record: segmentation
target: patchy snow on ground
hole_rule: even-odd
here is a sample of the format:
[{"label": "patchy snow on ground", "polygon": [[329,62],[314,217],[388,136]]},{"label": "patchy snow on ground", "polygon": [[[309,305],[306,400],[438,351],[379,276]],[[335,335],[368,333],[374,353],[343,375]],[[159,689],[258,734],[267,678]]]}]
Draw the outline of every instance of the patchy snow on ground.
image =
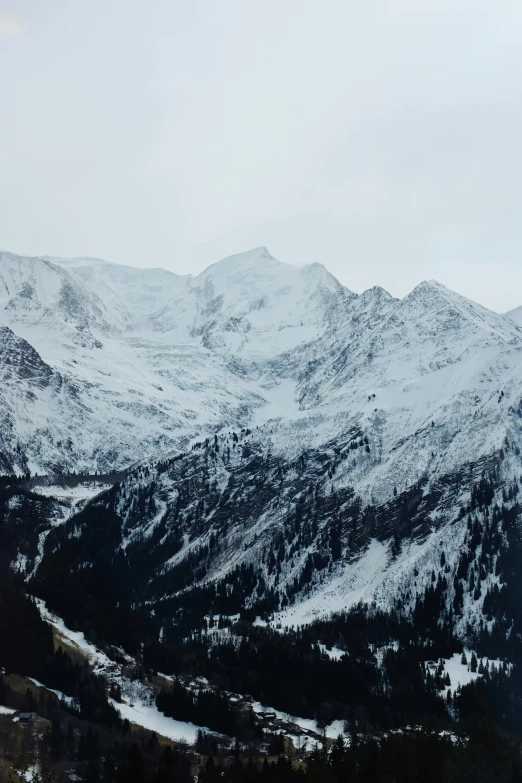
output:
[{"label": "patchy snow on ground", "polygon": [[18,772],[20,779],[27,781],[27,783],[31,783],[36,780],[39,780],[39,765],[32,765],[23,773]]},{"label": "patchy snow on ground", "polygon": [[114,665],[109,657],[91,643],[86,640],[83,632],[70,630],[65,624],[62,619],[48,610],[44,601],[38,598],[33,598],[43,619],[55,627],[62,637],[68,641],[72,646],[78,648],[94,667],[96,672],[98,672],[108,666]]},{"label": "patchy snow on ground", "polygon": [[319,617],[330,613],[343,611],[360,601],[369,600],[373,597],[374,590],[381,580],[389,560],[388,545],[373,539],[366,551],[357,562],[347,564],[340,575],[321,587],[317,588],[310,597],[275,614],[272,624],[284,627],[296,627],[310,623]]},{"label": "patchy snow on ground", "polygon": [[[184,740],[191,744],[195,742],[198,728],[207,733],[212,733],[208,728],[197,726],[170,718],[162,714],[155,706],[153,691],[142,684],[120,675],[111,673],[107,676],[109,681],[117,682],[121,689],[123,695],[130,699],[130,703],[126,702],[121,703],[109,698],[110,703],[119,711],[122,717],[144,728],[167,738],[178,741]],[[53,625],[70,644],[78,648],[94,667],[95,673],[108,675],[107,668],[112,672],[116,665],[107,655],[85,639],[84,633],[68,629],[63,620],[48,610],[43,600],[34,598],[43,619]],[[58,691],[51,691],[60,697],[67,698]],[[37,681],[31,680],[40,687],[46,687]]]},{"label": "patchy snow on ground", "polygon": [[17,712],[13,709],[0,705],[0,715],[11,715]]},{"label": "patchy snow on ground", "polygon": [[[288,723],[292,723],[296,725],[305,732],[309,732],[316,735],[321,734],[321,730],[313,719],[305,718],[300,718],[270,707],[263,705],[259,702],[254,702],[250,705],[255,713],[274,713],[279,718]],[[325,733],[328,738],[335,739],[340,733],[344,733],[343,725],[343,721],[335,721],[326,727]],[[309,740],[316,740],[309,737]],[[287,732],[285,736],[290,736]]]},{"label": "patchy snow on ground", "polygon": [[30,677],[26,678],[38,687],[42,688],[52,693],[58,697],[61,701],[65,702],[68,706],[72,706],[75,701],[73,697],[66,696],[63,692],[55,689],[50,688],[37,680]]},{"label": "patchy snow on ground", "polygon": [[326,734],[328,738],[335,739],[340,735],[345,735],[344,726],[344,721],[340,720],[336,720],[329,725],[326,730]]},{"label": "patchy snow on ground", "polygon": [[[467,685],[484,675],[477,670],[474,672],[471,671],[470,664],[472,652],[466,649],[467,664],[462,664],[461,659],[462,655],[458,653],[454,653],[452,657],[444,660],[444,671],[449,675],[451,683],[450,686],[446,686],[445,691],[450,690],[454,692],[459,688]],[[503,666],[503,661],[477,657],[477,664],[483,661],[483,666],[489,668],[490,672],[493,666],[497,670]]]},{"label": "patchy snow on ground", "polygon": [[[68,487],[58,483],[44,483],[34,486],[34,493],[44,496],[55,498],[61,502],[60,511],[52,521],[52,527],[56,527],[68,521],[70,517],[77,513],[92,499],[108,489],[111,485],[98,481],[87,481],[73,487]],[[48,528],[39,534],[38,553],[35,559],[32,571],[26,578],[30,579],[35,574],[43,558],[45,542],[52,528]],[[26,569],[26,564],[19,554],[17,568],[22,574]]]},{"label": "patchy snow on ground", "polygon": [[328,647],[320,642],[318,645],[321,652],[327,655],[331,659],[329,660],[339,661],[343,656],[349,653],[334,646]]}]

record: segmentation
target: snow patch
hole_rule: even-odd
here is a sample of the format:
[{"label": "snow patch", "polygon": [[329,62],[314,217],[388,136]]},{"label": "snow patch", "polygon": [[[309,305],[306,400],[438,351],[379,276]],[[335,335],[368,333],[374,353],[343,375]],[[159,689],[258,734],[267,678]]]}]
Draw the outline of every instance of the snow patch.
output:
[{"label": "snow patch", "polygon": [[185,741],[190,744],[194,744],[196,740],[198,730],[202,730],[206,733],[212,733],[209,729],[180,721],[168,717],[159,712],[156,707],[145,704],[140,701],[130,704],[117,702],[113,699],[109,699],[110,703],[118,710],[123,718],[157,734],[172,740],[179,741]]}]

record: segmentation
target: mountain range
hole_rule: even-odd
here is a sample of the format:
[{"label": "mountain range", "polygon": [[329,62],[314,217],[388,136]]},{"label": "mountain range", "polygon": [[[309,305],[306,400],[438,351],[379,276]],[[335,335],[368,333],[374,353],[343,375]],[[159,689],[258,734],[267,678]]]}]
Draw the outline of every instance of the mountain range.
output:
[{"label": "mountain range", "polygon": [[[39,779],[150,783],[237,781],[285,780],[375,783],[392,780],[519,781],[522,716],[522,308],[497,314],[431,280],[422,282],[400,300],[378,286],[356,295],[319,264],[292,267],[259,248],[218,262],[196,276],[116,265],[96,259],[27,258],[0,252],[0,779],[32,765]],[[25,731],[15,711],[39,712],[33,733]]]},{"label": "mountain range", "polygon": [[[498,483],[519,476],[522,433],[522,310],[498,315],[433,281],[423,282],[401,300],[376,287],[358,295],[345,288],[320,263],[297,267],[279,262],[263,247],[215,263],[197,276],[179,276],[161,269],[134,269],[94,259],[27,258],[0,253],[1,468],[5,474],[46,475],[45,510],[17,547],[16,558],[24,572],[49,584],[60,552],[66,552],[71,572],[110,552],[110,561],[123,556],[133,579],[121,581],[122,599],[153,607],[163,634],[173,615],[199,601],[203,612],[249,612],[275,624],[299,624],[349,607],[361,600],[387,605],[399,595],[410,594],[414,571],[420,586],[426,583],[443,546],[450,562],[457,562],[465,529],[454,529],[455,510],[468,504],[474,485],[502,459]],[[55,485],[60,473],[113,474],[126,472],[109,493],[105,483],[79,497]],[[93,540],[97,505],[109,514]],[[471,605],[461,624],[478,615]],[[95,546],[87,558],[83,538]]]}]

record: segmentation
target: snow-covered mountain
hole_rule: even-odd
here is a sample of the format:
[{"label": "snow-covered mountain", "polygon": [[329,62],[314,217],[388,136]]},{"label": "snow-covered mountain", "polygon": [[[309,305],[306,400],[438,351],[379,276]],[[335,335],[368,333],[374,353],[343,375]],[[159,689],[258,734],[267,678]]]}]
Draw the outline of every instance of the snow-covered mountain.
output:
[{"label": "snow-covered mountain", "polygon": [[299,268],[277,262],[262,248],[217,263],[195,278],[178,276],[163,270],[139,270],[90,259],[59,260],[46,258],[26,259],[6,253],[0,254],[0,322],[31,348],[61,383],[32,396],[19,396],[15,387],[6,395],[4,411],[13,436],[4,439],[4,463],[12,468],[44,472],[59,466],[86,471],[126,466],[141,458],[182,447],[193,437],[230,425],[250,423],[255,410],[265,404],[265,390],[279,381],[267,362],[273,358],[319,336],[343,318],[353,296],[319,264]]},{"label": "snow-covered mountain", "polygon": [[[430,574],[443,540],[455,568],[463,539],[452,525],[459,510],[469,504],[475,485],[487,475],[499,493],[522,470],[522,331],[512,314],[498,315],[432,281],[422,283],[399,301],[377,286],[357,296],[344,287],[319,264],[297,267],[281,263],[262,248],[217,262],[196,277],[181,277],[160,269],[141,270],[90,259],[23,258],[0,254],[0,357],[2,417],[1,469],[49,472],[59,467],[86,472],[134,467],[120,483],[50,535],[38,578],[52,580],[55,553],[65,549],[72,568],[93,567],[102,553],[133,566],[132,600],[144,602],[167,621],[173,605],[186,609],[214,586],[232,613],[245,608],[274,614],[274,622],[289,623],[381,595],[385,585],[399,593],[415,571]],[[33,568],[34,541],[27,544],[27,573]]]},{"label": "snow-covered mountain", "polygon": [[[226,427],[251,427],[273,419],[274,449],[296,453],[304,446],[316,446],[355,424],[373,432],[380,455],[402,450],[399,441],[426,440],[415,474],[434,467],[430,454],[435,445],[441,471],[466,458],[470,427],[482,454],[499,445],[494,426],[504,410],[517,403],[517,380],[522,332],[510,319],[492,313],[433,282],[423,283],[400,302],[378,287],[355,296],[318,264],[296,267],[275,261],[264,247],[216,263],[196,277],[181,277],[161,269],[141,270],[92,259],[21,258],[7,253],[0,254],[0,321],[26,349],[28,363],[35,358],[47,367],[37,388],[31,379],[12,379],[3,388],[4,432],[3,461],[8,466],[46,472],[59,466],[90,471],[125,467],[143,458],[157,456]],[[502,390],[502,406],[495,403]],[[425,432],[433,421],[435,432]],[[405,484],[414,477],[406,472]]]}]

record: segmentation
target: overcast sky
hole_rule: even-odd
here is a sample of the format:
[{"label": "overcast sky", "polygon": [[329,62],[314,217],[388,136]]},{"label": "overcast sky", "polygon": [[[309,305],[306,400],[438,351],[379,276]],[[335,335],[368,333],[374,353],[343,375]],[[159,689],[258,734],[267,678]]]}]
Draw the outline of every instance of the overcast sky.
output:
[{"label": "overcast sky", "polygon": [[294,263],[321,261],[348,287],[358,292],[377,283],[401,296],[421,280],[432,277],[496,310],[506,310],[522,304],[522,4],[519,0],[139,0],[12,0],[0,15],[0,248],[24,254],[89,255],[138,266],[163,266],[181,273],[196,273],[221,257],[264,244],[278,259]]}]

